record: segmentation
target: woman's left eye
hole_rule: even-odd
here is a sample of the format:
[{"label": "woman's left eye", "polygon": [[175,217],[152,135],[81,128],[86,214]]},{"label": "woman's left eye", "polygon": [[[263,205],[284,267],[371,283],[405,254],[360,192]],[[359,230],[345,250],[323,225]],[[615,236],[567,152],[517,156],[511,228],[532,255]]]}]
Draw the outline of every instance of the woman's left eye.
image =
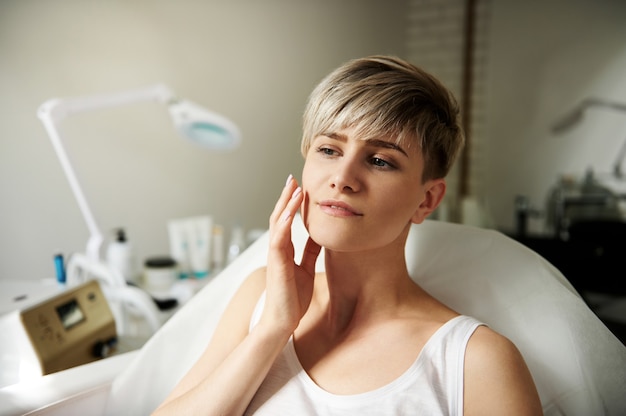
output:
[{"label": "woman's left eye", "polygon": [[382,168],[391,169],[396,168],[391,163],[381,158],[377,157],[373,157],[370,161],[371,164],[378,168]]}]

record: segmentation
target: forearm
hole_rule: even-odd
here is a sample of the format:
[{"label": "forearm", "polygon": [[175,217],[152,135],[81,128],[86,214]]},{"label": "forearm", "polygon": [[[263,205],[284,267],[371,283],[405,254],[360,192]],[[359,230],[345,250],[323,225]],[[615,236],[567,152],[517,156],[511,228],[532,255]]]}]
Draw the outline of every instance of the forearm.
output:
[{"label": "forearm", "polygon": [[268,373],[269,369],[288,341],[289,335],[279,334],[272,329],[257,325],[250,333],[226,358],[223,362],[187,391],[165,402],[157,410],[154,415],[204,414],[209,415],[242,415]]}]

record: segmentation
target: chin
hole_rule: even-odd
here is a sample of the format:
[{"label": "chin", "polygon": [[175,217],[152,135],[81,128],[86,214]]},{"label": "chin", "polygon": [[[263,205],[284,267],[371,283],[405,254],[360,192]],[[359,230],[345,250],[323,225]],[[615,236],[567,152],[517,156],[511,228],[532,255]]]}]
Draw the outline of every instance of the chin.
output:
[{"label": "chin", "polygon": [[338,252],[354,252],[368,250],[372,248],[367,245],[368,241],[371,245],[371,239],[367,238],[359,232],[352,229],[347,229],[330,224],[324,223],[308,222],[305,226],[311,239],[325,249]]},{"label": "chin", "polygon": [[303,218],[305,227],[311,239],[316,243],[322,247],[333,250],[345,245],[346,242],[342,232],[336,228],[322,222],[317,219],[312,219],[309,215]]},{"label": "chin", "polygon": [[365,224],[354,225],[347,221],[335,221],[331,218],[327,218],[323,216],[310,215],[303,218],[305,227],[312,240],[325,249],[338,252],[363,252],[381,249],[385,247],[398,246],[404,247],[410,226],[408,222],[403,228],[395,229],[395,227],[385,227],[384,231],[379,227],[369,227]]}]

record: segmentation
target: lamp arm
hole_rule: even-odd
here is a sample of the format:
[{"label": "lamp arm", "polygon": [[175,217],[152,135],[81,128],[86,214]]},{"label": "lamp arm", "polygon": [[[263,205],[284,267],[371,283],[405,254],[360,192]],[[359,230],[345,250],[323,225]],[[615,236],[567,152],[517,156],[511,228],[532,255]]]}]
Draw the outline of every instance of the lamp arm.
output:
[{"label": "lamp arm", "polygon": [[571,111],[561,118],[553,125],[551,129],[553,133],[560,133],[570,128],[581,120],[586,109],[592,107],[602,107],[622,112],[626,112],[626,103],[619,102],[594,98],[586,98],[577,106]]},{"label": "lamp arm", "polygon": [[[608,108],[613,110],[622,112],[626,112],[626,104],[621,102],[610,101],[593,98],[589,98],[591,99],[584,100],[582,108],[590,107],[595,106]],[[619,151],[614,163],[613,168],[613,174],[615,178],[621,179],[623,175],[621,165],[623,161],[626,156],[626,139],[622,144]]]},{"label": "lamp arm", "polygon": [[581,107],[584,109],[588,107],[592,107],[595,106],[609,108],[617,111],[626,112],[626,103],[624,103],[613,101],[603,100],[595,98],[590,98],[585,100],[584,99]]},{"label": "lamp arm", "polygon": [[626,156],[626,140],[624,140],[616,158],[614,163],[613,170],[613,176],[619,179],[621,179],[623,176],[622,170],[621,166],[623,161]]},{"label": "lamp arm", "polygon": [[174,99],[172,92],[164,85],[159,84],[148,88],[97,96],[62,99],[52,99],[45,102],[38,108],[38,116],[42,122],[51,141],[80,209],[89,230],[90,235],[86,249],[87,256],[93,260],[100,260],[100,251],[104,238],[87,200],[65,149],[57,126],[63,119],[72,114],[91,111],[143,101],[155,100],[161,102],[167,102]]},{"label": "lamp arm", "polygon": [[45,117],[40,114],[41,119],[52,143],[78,205],[89,230],[90,237],[87,244],[86,253],[89,258],[96,261],[100,259],[100,249],[104,239],[80,184],[67,154],[63,146],[61,138],[53,118],[49,117]]},{"label": "lamp arm", "polygon": [[51,99],[43,103],[39,108],[38,113],[40,118],[44,116],[53,120],[59,122],[68,116],[76,113],[85,112],[131,104],[137,102],[148,101],[167,102],[174,99],[174,95],[169,88],[162,84],[157,84],[150,87],[108,94],[60,99]]}]

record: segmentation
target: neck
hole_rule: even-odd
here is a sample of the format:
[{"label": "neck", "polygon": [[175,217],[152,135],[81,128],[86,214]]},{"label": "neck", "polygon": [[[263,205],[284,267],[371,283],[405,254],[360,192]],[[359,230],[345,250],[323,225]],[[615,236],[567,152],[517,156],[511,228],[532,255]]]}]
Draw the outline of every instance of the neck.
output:
[{"label": "neck", "polygon": [[315,296],[317,303],[325,315],[324,320],[330,334],[339,334],[358,324],[360,326],[368,322],[374,322],[381,317],[389,317],[390,313],[397,314],[404,303],[412,299],[421,290],[411,279],[407,271],[404,250],[406,233],[389,246],[366,252],[343,252],[325,251],[326,279],[317,279]]}]

